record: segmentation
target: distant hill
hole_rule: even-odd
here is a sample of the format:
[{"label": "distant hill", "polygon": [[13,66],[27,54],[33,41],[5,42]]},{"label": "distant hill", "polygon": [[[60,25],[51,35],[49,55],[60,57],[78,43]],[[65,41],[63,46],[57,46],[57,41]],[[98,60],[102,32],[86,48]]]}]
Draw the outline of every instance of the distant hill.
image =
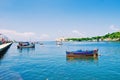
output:
[{"label": "distant hill", "polygon": [[93,37],[81,38],[67,38],[66,41],[120,41],[120,32],[112,32],[114,33],[109,33],[103,36],[97,36]]}]

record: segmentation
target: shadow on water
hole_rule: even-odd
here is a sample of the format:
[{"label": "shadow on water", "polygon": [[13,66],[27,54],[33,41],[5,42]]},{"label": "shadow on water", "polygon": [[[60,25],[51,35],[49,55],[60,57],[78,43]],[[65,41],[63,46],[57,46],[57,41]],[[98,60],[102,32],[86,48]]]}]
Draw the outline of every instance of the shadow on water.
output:
[{"label": "shadow on water", "polygon": [[35,48],[20,48],[16,50],[20,51],[18,52],[21,53],[25,53],[25,52],[29,53],[35,51]]},{"label": "shadow on water", "polygon": [[5,54],[8,50],[8,49],[1,52],[0,53],[0,60],[3,59],[3,58]]},{"label": "shadow on water", "polygon": [[11,45],[5,49],[4,50],[0,52],[0,60],[3,59],[3,58],[5,54],[6,52],[7,54],[7,52]]}]

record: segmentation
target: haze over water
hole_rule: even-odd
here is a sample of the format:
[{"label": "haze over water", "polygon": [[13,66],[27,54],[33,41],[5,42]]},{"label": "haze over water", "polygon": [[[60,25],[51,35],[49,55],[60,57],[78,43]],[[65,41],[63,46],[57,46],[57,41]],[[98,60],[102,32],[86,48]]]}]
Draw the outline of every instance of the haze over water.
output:
[{"label": "haze over water", "polygon": [[[120,62],[120,43],[118,42],[64,42],[63,45],[59,46],[55,45],[55,42],[51,41],[52,42],[44,42],[44,45],[42,45],[36,44],[36,45],[35,49],[23,49],[21,50],[16,47],[17,44],[15,43],[11,46],[7,52],[1,57],[0,62],[0,80],[44,80],[120,80]],[[82,50],[90,49],[90,50],[96,48],[100,49],[99,50],[99,55],[97,59],[95,58],[81,58],[83,59],[66,58],[66,54],[65,51],[67,50],[71,50],[71,51],[79,49],[84,49]]]}]

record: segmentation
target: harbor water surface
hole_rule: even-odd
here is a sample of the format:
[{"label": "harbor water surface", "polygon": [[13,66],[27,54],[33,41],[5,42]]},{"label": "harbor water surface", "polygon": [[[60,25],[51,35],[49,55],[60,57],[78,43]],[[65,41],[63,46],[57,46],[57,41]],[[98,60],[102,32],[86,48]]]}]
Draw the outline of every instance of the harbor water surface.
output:
[{"label": "harbor water surface", "polygon": [[[59,45],[59,46],[53,41],[49,42],[43,42],[44,45],[36,44],[35,49],[33,48],[17,49],[17,43],[13,43],[11,47],[9,49],[5,54],[0,56],[0,80],[120,80],[120,42],[64,42],[63,45]],[[94,49],[97,48],[99,49],[99,54],[98,58],[67,58],[66,55],[66,51],[68,50],[72,51],[80,49],[85,50],[89,50]]]}]

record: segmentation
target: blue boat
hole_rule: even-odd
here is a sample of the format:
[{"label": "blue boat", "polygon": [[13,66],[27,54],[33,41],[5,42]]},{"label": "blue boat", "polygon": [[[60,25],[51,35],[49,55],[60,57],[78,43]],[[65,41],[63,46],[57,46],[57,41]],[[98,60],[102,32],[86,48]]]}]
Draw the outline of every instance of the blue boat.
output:
[{"label": "blue boat", "polygon": [[90,56],[97,57],[98,55],[98,49],[94,49],[96,50],[83,50],[71,51],[66,51],[66,56],[69,57],[85,57]]}]

